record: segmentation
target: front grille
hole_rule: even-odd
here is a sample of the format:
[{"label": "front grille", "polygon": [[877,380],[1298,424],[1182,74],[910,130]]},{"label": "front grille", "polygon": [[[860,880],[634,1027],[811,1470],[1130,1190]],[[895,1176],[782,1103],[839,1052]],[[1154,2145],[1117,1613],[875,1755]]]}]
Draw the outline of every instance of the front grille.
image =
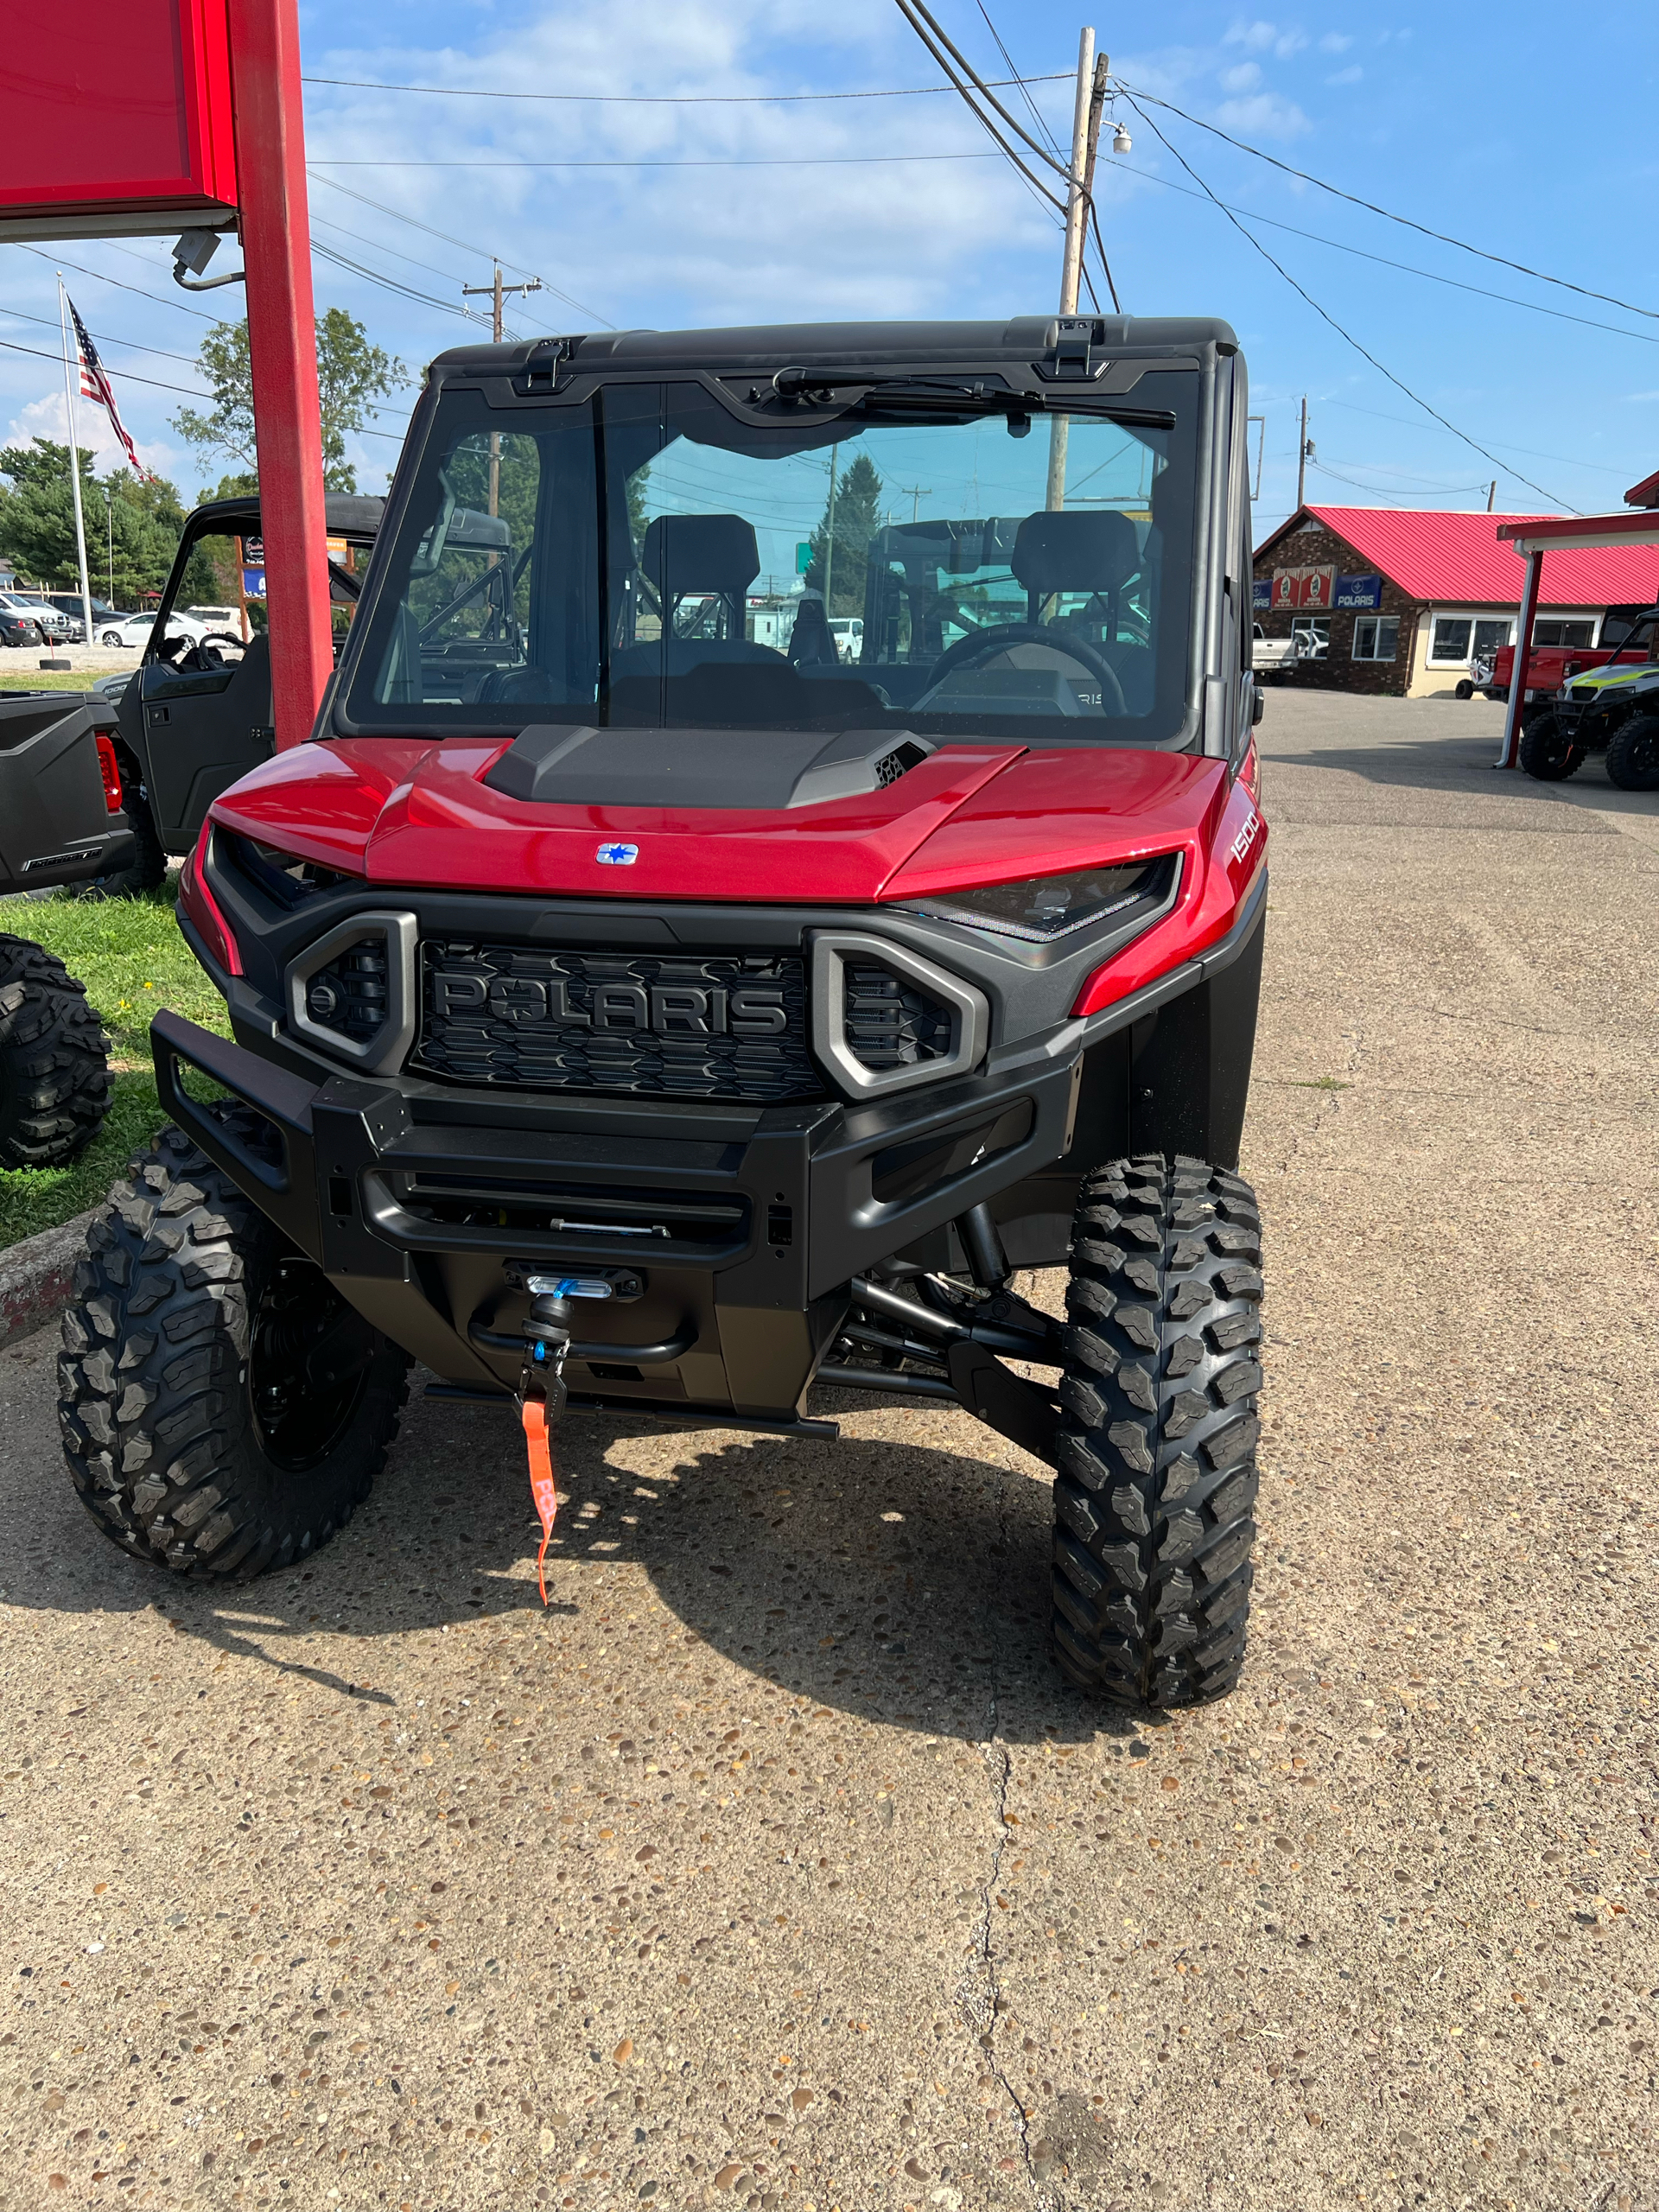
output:
[{"label": "front grille", "polygon": [[1598,687],[1590,683],[1573,686],[1570,695],[1573,700],[1580,703],[1593,702],[1598,696]]},{"label": "front grille", "polygon": [[336,955],[327,964],[315,970],[305,983],[305,1010],[314,1023],[354,1044],[368,1046],[383,1027],[388,1012],[388,963],[385,937],[370,934]]},{"label": "front grille", "polygon": [[844,1023],[847,1047],[861,1065],[874,1072],[906,1068],[948,1057],[953,1044],[952,1009],[912,982],[877,963],[848,958],[845,972]]},{"label": "front grille", "polygon": [[442,1081],[499,1087],[621,1092],[767,1103],[821,1095],[823,1087],[809,1052],[804,963],[798,957],[686,956],[537,949],[430,939],[422,945],[422,1030],[413,1065]]}]

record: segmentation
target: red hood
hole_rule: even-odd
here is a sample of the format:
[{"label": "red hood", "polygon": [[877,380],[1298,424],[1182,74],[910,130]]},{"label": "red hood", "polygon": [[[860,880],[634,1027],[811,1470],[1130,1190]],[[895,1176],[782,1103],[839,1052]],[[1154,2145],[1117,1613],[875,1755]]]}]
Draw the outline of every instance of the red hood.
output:
[{"label": "red hood", "polygon": [[[865,796],[785,811],[541,804],[503,795],[480,781],[506,744],[496,737],[440,742],[397,739],[345,740],[297,747],[262,766],[219,798],[211,813],[224,826],[376,884],[658,899],[867,903],[1185,849],[1196,858],[1208,845],[1228,785],[1225,763],[1190,755],[1107,748],[1052,750],[947,745],[889,786]],[[612,842],[638,845],[638,861],[624,867],[598,861],[598,849]]]}]

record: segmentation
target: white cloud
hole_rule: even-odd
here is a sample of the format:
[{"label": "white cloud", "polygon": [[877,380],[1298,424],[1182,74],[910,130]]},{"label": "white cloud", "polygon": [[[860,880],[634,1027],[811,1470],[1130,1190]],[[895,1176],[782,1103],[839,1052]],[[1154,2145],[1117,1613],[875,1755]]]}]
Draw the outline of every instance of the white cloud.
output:
[{"label": "white cloud", "polygon": [[1217,120],[1227,128],[1243,136],[1286,139],[1300,137],[1312,128],[1307,118],[1295,103],[1274,92],[1265,92],[1255,96],[1228,100],[1217,111]]},{"label": "white cloud", "polygon": [[1224,43],[1240,45],[1250,52],[1271,52],[1280,58],[1287,58],[1303,49],[1308,43],[1307,35],[1297,27],[1283,27],[1258,18],[1251,22],[1236,22],[1225,35]]},{"label": "white cloud", "polygon": [[[12,419],[3,438],[6,446],[25,446],[36,435],[65,445],[68,439],[67,404],[61,389],[25,404]],[[94,467],[100,474],[127,465],[126,456],[102,408],[86,400],[77,406],[78,445],[92,453]],[[143,463],[157,474],[170,475],[178,459],[175,449],[164,442],[134,440]]]},{"label": "white cloud", "polygon": [[[502,250],[619,325],[1001,312],[1010,294],[1009,270],[1040,268],[1046,300],[1058,247],[1054,226],[956,100],[930,98],[775,105],[601,104],[434,99],[313,88],[308,121],[313,158],[570,161],[593,168],[321,168],[322,175],[475,245],[477,256],[426,239],[320,183],[312,194],[317,217],[435,264],[444,276],[400,275],[438,297],[487,276],[487,253]],[[480,88],[626,95],[671,86],[683,96],[811,91],[798,46],[761,0],[693,0],[666,12],[651,0],[575,0],[510,32],[489,32],[482,52],[336,51],[311,62],[315,73]],[[846,0],[825,35],[855,50],[857,82],[926,83],[933,72],[875,0]],[[519,332],[592,327],[589,316],[546,296],[508,312]],[[323,275],[322,288],[363,310],[368,294],[350,279]],[[1058,130],[1070,127],[1064,86],[1046,88]],[[320,238],[357,258],[362,247],[321,226]]]},{"label": "white cloud", "polygon": [[1255,90],[1262,82],[1262,72],[1259,65],[1252,61],[1238,65],[1223,72],[1220,79],[1223,89],[1230,94],[1240,94]]},{"label": "white cloud", "polygon": [[1319,40],[1319,51],[1332,54],[1338,54],[1348,50],[1354,42],[1351,36],[1334,33],[1327,33]]},{"label": "white cloud", "polygon": [[1328,77],[1325,81],[1331,86],[1339,86],[1358,82],[1363,79],[1364,73],[1362,67],[1357,65],[1351,65]]}]

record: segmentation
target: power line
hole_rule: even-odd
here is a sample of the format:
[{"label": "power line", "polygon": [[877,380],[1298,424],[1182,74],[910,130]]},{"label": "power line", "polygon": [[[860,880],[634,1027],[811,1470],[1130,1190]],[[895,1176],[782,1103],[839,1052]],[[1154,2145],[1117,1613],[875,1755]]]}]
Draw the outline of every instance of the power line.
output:
[{"label": "power line", "polygon": [[56,268],[69,268],[93,280],[132,292],[152,302],[191,315],[196,319],[214,322],[218,319],[210,314],[194,308],[183,301],[150,293],[141,288],[69,260],[64,257],[22,242],[16,242],[21,251],[32,254]]},{"label": "power line", "polygon": [[378,273],[314,238],[311,249],[315,254],[391,292],[446,313],[460,315],[472,323],[487,325],[487,319],[450,301],[440,300],[419,291],[391,276]]},{"label": "power line", "polygon": [[[1065,204],[1033,171],[975,99],[968,86],[973,74],[964,65],[961,75],[952,64],[948,42],[934,35],[929,18],[925,19],[910,0],[896,0],[901,14],[931,56],[942,69],[972,114],[996,147],[1024,180],[1029,190],[1064,218]],[[1015,124],[1020,137],[1029,136]],[[1040,156],[1052,166],[1048,155]]]},{"label": "power line", "polygon": [[[1657,321],[1659,311],[1647,309],[1623,299],[1544,272],[1501,255],[1495,254],[1398,214],[1300,169],[1154,95],[1137,92],[1118,80],[1118,90],[1173,113],[1301,181],[1395,223],[1474,256],[1543,282]],[[1143,115],[1150,128],[1157,128]]]},{"label": "power line", "polygon": [[[1522,448],[1500,440],[1500,449],[1520,452],[1532,457],[1557,461],[1564,465],[1628,477],[1631,472],[1631,464],[1616,465],[1588,462],[1574,458]],[[1320,404],[1333,406],[1407,427],[1418,428],[1422,426],[1408,418],[1402,418],[1328,397],[1321,399]]]},{"label": "power line", "polygon": [[795,155],[758,157],[633,157],[539,160],[360,158],[314,156],[314,166],[378,168],[396,168],[538,170],[608,170],[654,168],[718,168],[775,167],[900,165],[950,161],[982,161],[994,156],[972,150],[918,154],[804,156]]},{"label": "power line", "polygon": [[[181,355],[168,350],[147,346],[103,332],[89,331],[89,334],[100,344],[114,346],[178,361],[193,367],[196,365],[195,357]],[[34,315],[12,308],[0,309],[7,318],[25,321],[54,329],[60,327],[57,318]]]},{"label": "power line", "polygon": [[[1626,337],[1637,342],[1659,345],[1659,338],[1508,295],[1392,259],[1288,224],[1234,203],[1217,201],[1231,214],[1420,278],[1544,315]],[[1127,162],[1117,161],[1114,167],[1183,196],[1202,200],[1207,194],[1179,185],[1174,181]]]},{"label": "power line", "polygon": [[[127,381],[179,393],[193,399],[212,399],[213,394],[191,390],[141,376],[129,371],[123,371],[122,374]],[[12,351],[49,361],[60,369],[63,365],[62,353],[50,353],[22,345],[15,341],[0,339],[0,345]]]},{"label": "power line", "polygon": [[[470,254],[485,254],[486,250],[470,242],[459,239],[332,179],[315,174],[316,181],[367,207]],[[542,276],[543,288],[610,330],[617,327],[601,315]],[[526,275],[538,274],[503,254],[489,254],[488,257]]]},{"label": "power line", "polygon": [[[612,105],[775,105],[930,96],[957,90],[952,84],[921,87],[855,90],[804,93],[667,95],[523,92],[496,89],[401,84],[305,75],[302,83],[447,97]],[[1062,72],[1029,78],[1012,77],[1006,84],[1021,86],[1060,80],[1070,73]]]},{"label": "power line", "polygon": [[1470,448],[1551,503],[1573,513],[1580,512],[1544,490],[1455,426],[1386,366],[1311,296],[1211,189],[1152,118],[1141,109],[1134,97],[1126,95],[1141,119],[1238,232],[1299,296],[1368,363],[1422,410]]}]

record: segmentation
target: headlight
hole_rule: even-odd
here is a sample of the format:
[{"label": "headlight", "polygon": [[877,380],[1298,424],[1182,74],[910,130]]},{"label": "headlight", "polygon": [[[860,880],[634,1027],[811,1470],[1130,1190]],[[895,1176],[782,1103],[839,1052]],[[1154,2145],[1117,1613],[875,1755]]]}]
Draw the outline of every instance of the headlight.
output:
[{"label": "headlight", "polygon": [[1169,854],[1148,861],[1089,869],[941,894],[906,904],[911,912],[976,929],[1039,943],[1053,942],[1147,899],[1166,897],[1177,857]]},{"label": "headlight", "polygon": [[322,891],[347,884],[361,887],[362,879],[329,869],[320,864],[245,836],[232,835],[226,840],[243,872],[270,897],[290,910]]}]

